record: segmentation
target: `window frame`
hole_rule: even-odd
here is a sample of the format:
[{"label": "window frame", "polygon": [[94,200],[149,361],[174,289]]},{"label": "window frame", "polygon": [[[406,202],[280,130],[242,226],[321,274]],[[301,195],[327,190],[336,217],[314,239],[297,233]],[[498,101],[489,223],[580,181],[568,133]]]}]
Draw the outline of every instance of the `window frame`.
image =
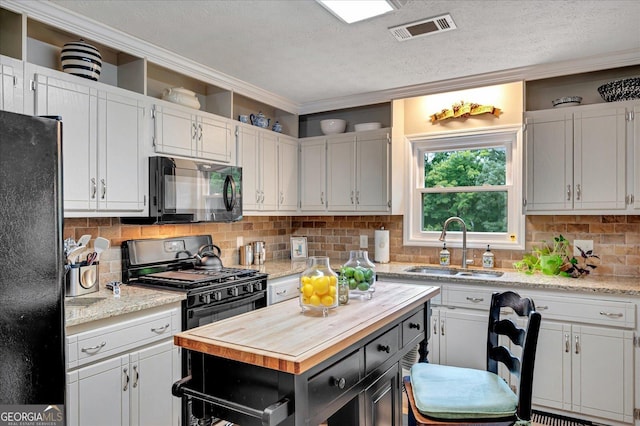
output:
[{"label": "window frame", "polygon": [[[415,246],[436,247],[441,246],[440,231],[422,231],[422,197],[423,193],[446,192],[460,192],[492,190],[503,187],[507,192],[507,232],[495,233],[467,232],[467,248],[485,248],[487,244],[496,249],[521,250],[525,249],[525,218],[522,205],[523,193],[523,143],[522,128],[518,126],[505,126],[505,127],[471,131],[428,135],[407,136],[410,149],[409,160],[410,164],[407,168],[407,206],[404,217],[404,245]],[[506,151],[506,168],[505,185],[493,186],[487,188],[477,187],[424,188],[424,154],[428,152],[448,150],[480,149],[490,147],[504,147]],[[448,247],[462,247],[462,233],[458,231],[448,231],[446,241]]]}]

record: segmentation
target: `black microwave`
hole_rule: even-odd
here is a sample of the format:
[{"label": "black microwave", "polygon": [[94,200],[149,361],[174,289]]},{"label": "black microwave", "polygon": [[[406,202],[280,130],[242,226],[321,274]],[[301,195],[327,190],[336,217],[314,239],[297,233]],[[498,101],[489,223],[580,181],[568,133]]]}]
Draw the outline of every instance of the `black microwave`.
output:
[{"label": "black microwave", "polygon": [[145,218],[135,217],[121,218],[122,223],[144,223],[148,224],[206,222],[232,222],[242,219],[242,169],[239,167],[209,163],[193,160],[153,156],[149,158],[149,216]]}]

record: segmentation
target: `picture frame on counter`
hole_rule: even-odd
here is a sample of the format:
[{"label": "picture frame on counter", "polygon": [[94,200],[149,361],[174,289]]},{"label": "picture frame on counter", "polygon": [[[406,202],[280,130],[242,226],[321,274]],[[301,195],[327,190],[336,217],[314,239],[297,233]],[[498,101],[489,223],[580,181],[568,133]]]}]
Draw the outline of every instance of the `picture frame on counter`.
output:
[{"label": "picture frame on counter", "polygon": [[302,259],[306,259],[308,256],[307,237],[290,237],[291,247],[291,260]]}]

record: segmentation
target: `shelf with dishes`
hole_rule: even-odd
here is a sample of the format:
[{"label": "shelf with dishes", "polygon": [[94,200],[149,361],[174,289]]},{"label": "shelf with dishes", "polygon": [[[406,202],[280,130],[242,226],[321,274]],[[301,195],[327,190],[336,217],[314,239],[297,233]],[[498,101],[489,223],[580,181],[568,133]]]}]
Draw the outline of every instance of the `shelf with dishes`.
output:
[{"label": "shelf with dishes", "polygon": [[326,135],[364,131],[391,127],[392,123],[391,104],[390,102],[360,106],[338,110],[306,114],[299,117],[299,137],[302,138]]},{"label": "shelf with dishes", "polygon": [[583,105],[587,105],[636,99],[640,99],[640,65],[617,68],[549,78],[529,81],[525,82],[525,111],[532,111],[562,108]]}]

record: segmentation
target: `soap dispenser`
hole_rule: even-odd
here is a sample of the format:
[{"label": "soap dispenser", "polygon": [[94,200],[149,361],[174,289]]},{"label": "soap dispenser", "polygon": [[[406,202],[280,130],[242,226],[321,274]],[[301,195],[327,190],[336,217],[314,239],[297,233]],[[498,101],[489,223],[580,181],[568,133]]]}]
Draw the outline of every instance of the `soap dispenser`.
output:
[{"label": "soap dispenser", "polygon": [[441,250],[439,255],[440,263],[441,266],[449,266],[450,264],[450,253],[448,249],[447,251],[446,244],[445,242],[443,245],[443,249]]},{"label": "soap dispenser", "polygon": [[483,254],[482,259],[482,263],[484,268],[493,268],[494,266],[494,255],[491,251],[489,245],[487,245],[487,249]]}]

